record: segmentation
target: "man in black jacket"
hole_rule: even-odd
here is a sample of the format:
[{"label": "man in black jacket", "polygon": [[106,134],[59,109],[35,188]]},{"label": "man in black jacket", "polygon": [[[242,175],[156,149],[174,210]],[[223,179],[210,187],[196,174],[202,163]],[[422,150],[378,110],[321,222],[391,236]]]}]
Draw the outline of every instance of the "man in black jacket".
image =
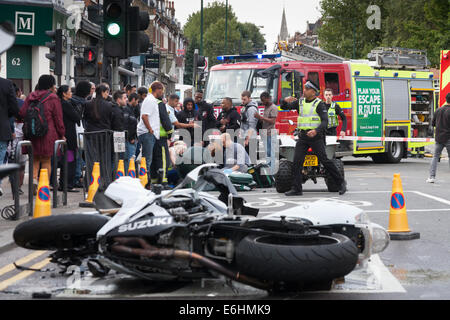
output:
[{"label": "man in black jacket", "polygon": [[[228,130],[232,130],[236,131],[236,130],[240,129],[241,123],[241,117],[238,111],[233,105],[232,99],[227,97],[222,100],[222,111],[219,115],[217,122],[217,126],[223,134]],[[235,138],[236,141],[236,135]]]},{"label": "man in black jacket", "polygon": [[[212,129],[216,129],[216,124],[217,120],[215,116],[214,109],[212,105],[203,100],[203,91],[197,90],[194,96],[194,100],[199,113],[199,120],[202,121],[202,137],[205,138],[204,135],[206,131]],[[206,147],[209,141],[205,141],[204,147]]]},{"label": "man in black jacket", "polygon": [[[14,88],[12,82],[4,78],[0,78],[0,164],[3,164],[6,154],[8,142],[12,140],[12,133],[10,124],[9,119],[12,117],[19,117],[19,110]],[[1,178],[0,180],[0,196],[3,195],[3,191],[1,188]]]},{"label": "man in black jacket", "polygon": [[137,121],[134,114],[133,110],[129,109],[127,105],[127,97],[125,91],[116,91],[113,96],[116,108],[120,111],[120,116],[118,113],[117,117],[122,123],[123,129],[127,131],[126,147],[126,151],[123,155],[125,172],[128,172],[128,165],[131,158],[134,157],[136,149],[136,142],[137,136],[136,132],[137,126]]},{"label": "man in black jacket", "polygon": [[191,126],[184,128],[184,129],[188,131],[190,135],[190,144],[188,144],[188,147],[193,146],[195,142],[200,142],[198,141],[194,141],[195,124],[194,123],[199,120],[199,115],[197,111],[195,109],[195,103],[193,99],[191,98],[186,98],[184,101],[183,106],[183,110],[177,113],[176,116],[178,120],[179,123],[184,124],[188,124]]},{"label": "man in black jacket", "polygon": [[427,183],[434,183],[437,169],[437,164],[440,158],[442,152],[445,147],[450,158],[450,92],[446,96],[446,104],[437,110],[436,111],[433,118],[432,123],[433,126],[436,127],[435,142],[435,149],[433,157],[430,168],[430,175],[428,180],[427,178]]},{"label": "man in black jacket", "polygon": [[[90,95],[92,87],[91,83],[87,81],[79,81],[76,86],[74,93],[71,99],[71,103],[77,111],[81,117],[83,114],[85,106],[87,102],[86,98]],[[76,154],[76,163],[75,176],[73,184],[74,188],[82,188],[83,184],[81,180],[82,176],[82,172],[81,168],[85,165],[82,155],[82,149],[78,147]],[[79,134],[84,132],[85,125],[83,118],[79,125],[76,125],[76,132],[77,136],[76,139],[83,139],[83,136]]]}]

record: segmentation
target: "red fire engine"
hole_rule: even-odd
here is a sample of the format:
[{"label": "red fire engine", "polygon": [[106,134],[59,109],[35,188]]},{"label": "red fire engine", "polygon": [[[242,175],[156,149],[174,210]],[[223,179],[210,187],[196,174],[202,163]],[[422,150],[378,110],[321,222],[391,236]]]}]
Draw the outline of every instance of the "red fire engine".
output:
[{"label": "red fire engine", "polygon": [[[217,58],[224,63],[211,68],[206,88],[205,100],[213,104],[217,115],[221,112],[220,104],[223,97],[233,98],[233,103],[240,111],[241,93],[245,90],[251,91],[253,100],[258,101],[261,93],[267,90],[272,96],[275,104],[280,105],[280,101],[289,96],[301,98],[304,84],[309,79],[320,86],[320,98],[323,99],[323,93],[326,88],[332,89],[334,96],[333,100],[340,105],[347,117],[347,136],[384,137],[423,137],[432,138],[431,120],[435,107],[432,73],[425,71],[417,71],[417,66],[399,70],[388,64],[385,47],[380,49],[381,54],[375,56],[375,63],[370,64],[366,61],[344,61],[324,62],[284,61],[281,54],[262,54],[238,56],[222,56]],[[368,141],[346,141],[341,143],[336,156],[370,156],[377,162],[398,162],[407,156],[407,151],[412,148],[423,148],[427,143]],[[297,111],[284,111],[280,109],[276,125],[280,134],[291,134],[296,127],[298,115]],[[255,60],[248,62],[235,62],[242,59]],[[400,53],[389,51],[390,56]],[[379,67],[373,65],[376,63],[385,65]],[[259,112],[263,112],[262,106]]]}]

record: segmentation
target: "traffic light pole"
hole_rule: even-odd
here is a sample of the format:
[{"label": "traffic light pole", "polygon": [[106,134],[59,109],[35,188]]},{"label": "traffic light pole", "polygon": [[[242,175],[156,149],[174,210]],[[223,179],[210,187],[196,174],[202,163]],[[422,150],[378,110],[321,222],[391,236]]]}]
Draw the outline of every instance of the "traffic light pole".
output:
[{"label": "traffic light pole", "polygon": [[197,89],[197,73],[198,73],[197,69],[197,65],[199,53],[198,49],[195,49],[194,53],[194,57],[193,74],[193,81],[192,81],[194,89],[194,93]]},{"label": "traffic light pole", "polygon": [[66,77],[65,75],[67,85],[70,86],[70,82],[71,76],[70,78],[71,68],[71,50],[72,40],[71,38],[67,36],[66,39]]},{"label": "traffic light pole", "polygon": [[112,61],[112,87],[113,91],[115,91],[120,90],[119,73],[119,58],[113,58]]}]

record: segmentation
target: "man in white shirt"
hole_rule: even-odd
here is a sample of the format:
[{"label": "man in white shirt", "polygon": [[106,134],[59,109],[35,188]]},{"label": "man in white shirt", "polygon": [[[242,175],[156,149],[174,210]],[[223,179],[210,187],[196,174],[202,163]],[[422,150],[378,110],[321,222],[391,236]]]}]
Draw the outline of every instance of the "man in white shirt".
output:
[{"label": "man in white shirt", "polygon": [[151,84],[151,92],[142,103],[141,114],[140,120],[137,126],[137,131],[138,139],[142,147],[142,156],[146,158],[147,170],[150,169],[153,157],[153,151],[156,140],[160,140],[160,121],[158,104],[162,100],[164,93],[164,85],[160,82],[156,81]]}]

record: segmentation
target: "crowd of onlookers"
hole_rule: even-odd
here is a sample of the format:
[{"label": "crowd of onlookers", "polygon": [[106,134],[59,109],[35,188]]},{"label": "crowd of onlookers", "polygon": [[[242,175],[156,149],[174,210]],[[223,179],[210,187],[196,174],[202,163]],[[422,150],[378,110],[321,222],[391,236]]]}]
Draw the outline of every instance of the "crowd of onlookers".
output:
[{"label": "crowd of onlookers", "polygon": [[[52,163],[55,140],[66,140],[68,188],[68,192],[79,192],[78,188],[83,188],[82,168],[86,165],[85,150],[80,149],[80,133],[93,133],[109,130],[126,132],[125,152],[120,154],[119,158],[123,159],[127,172],[130,158],[137,159],[141,156],[146,158],[150,181],[147,187],[156,182],[166,184],[170,178],[174,176],[174,170],[189,154],[191,159],[205,152],[213,157],[221,147],[224,152],[223,163],[226,172],[240,171],[245,172],[252,161],[249,156],[251,141],[256,140],[259,129],[274,129],[278,109],[272,102],[270,95],[266,92],[259,97],[265,107],[263,115],[259,112],[258,106],[251,98],[251,92],[243,91],[241,100],[243,107],[240,114],[234,105],[237,104],[230,98],[223,98],[221,105],[222,110],[217,118],[212,104],[205,102],[201,90],[194,93],[194,98],[186,98],[180,104],[180,97],[173,93],[167,93],[163,84],[157,81],[153,82],[149,88],[127,85],[123,89],[112,92],[108,83],[95,84],[87,81],[79,81],[73,89],[67,85],[56,86],[55,78],[51,75],[42,75],[39,79],[34,91],[25,97],[20,89],[7,79],[0,79],[0,100],[2,121],[0,130],[0,162],[14,161],[14,152],[18,142],[24,139],[31,140],[33,149],[33,184],[37,189],[39,169],[47,169],[50,175],[52,166],[61,166],[62,156],[56,163]],[[22,129],[29,109],[39,104],[43,106],[43,113],[49,130],[43,136],[29,138],[24,136]],[[272,159],[270,134],[264,142],[268,142],[268,160]],[[237,143],[237,138],[226,132],[238,130],[241,144]],[[207,138],[210,132],[221,138],[211,141]],[[19,160],[22,164],[27,161],[27,155],[22,155]],[[209,161],[210,159],[201,158],[196,164]],[[51,187],[62,189],[62,180],[55,186]],[[203,152],[194,154],[195,147]],[[21,175],[20,187],[23,183],[23,169]],[[177,174],[174,182],[181,177]],[[21,187],[19,193],[23,193]]]}]

